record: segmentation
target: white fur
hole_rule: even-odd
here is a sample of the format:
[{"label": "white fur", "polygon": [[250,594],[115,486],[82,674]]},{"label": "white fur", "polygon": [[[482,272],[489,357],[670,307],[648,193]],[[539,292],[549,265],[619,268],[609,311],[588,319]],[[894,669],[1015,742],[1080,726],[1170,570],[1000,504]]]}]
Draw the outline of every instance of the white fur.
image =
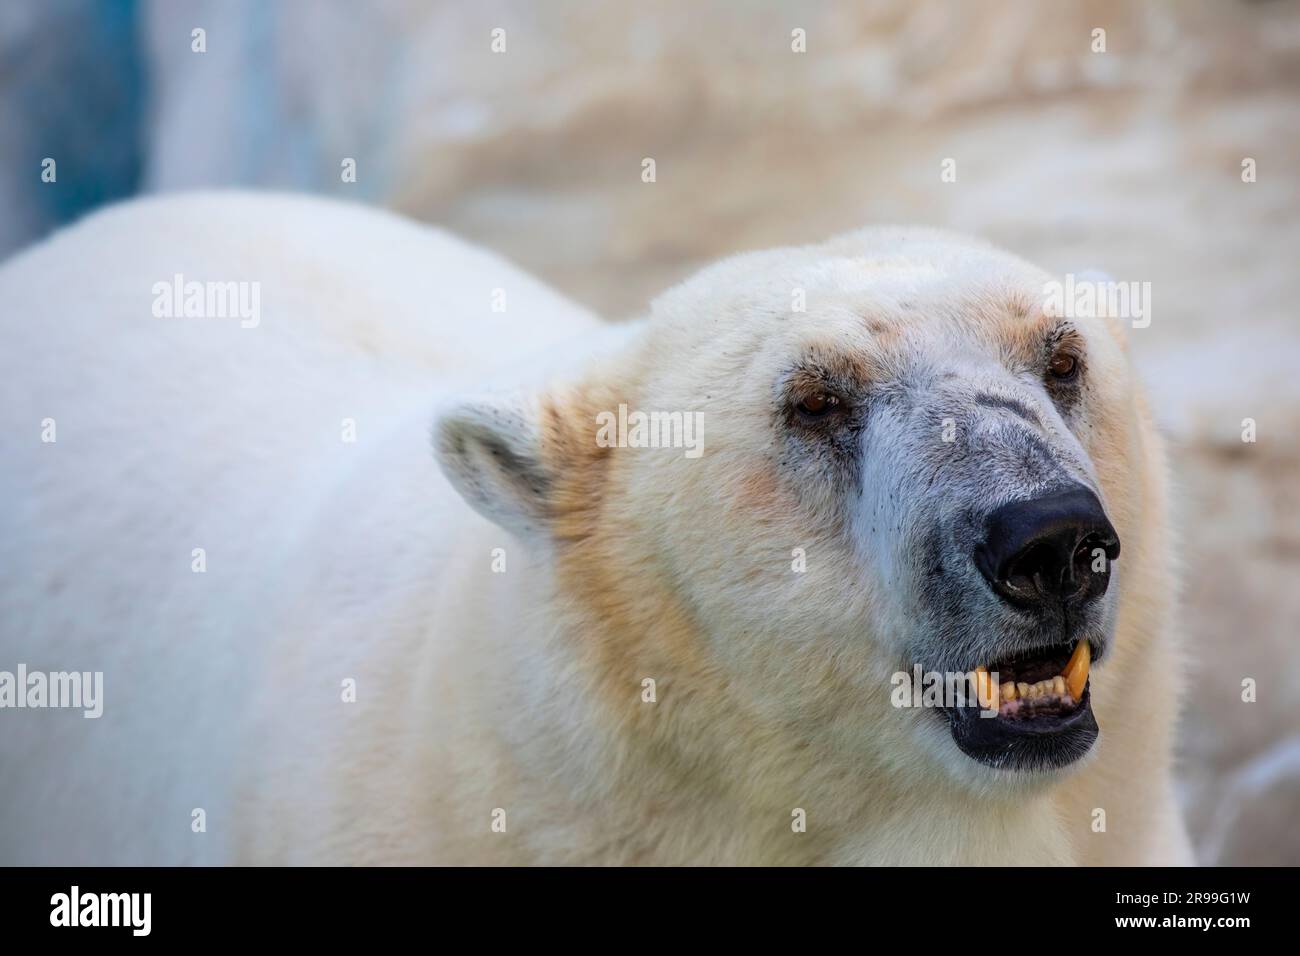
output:
[{"label": "white fur", "polygon": [[[269,849],[238,845],[237,834],[253,826],[239,807],[239,783],[267,758],[244,728],[261,713],[288,739],[300,732],[304,747],[285,743],[285,763],[335,760],[327,773],[345,788],[372,756],[420,737],[416,727],[367,745],[363,754],[329,757],[341,730],[403,705],[422,654],[455,631],[446,606],[507,539],[463,506],[435,466],[428,441],[434,411],[451,389],[482,389],[496,374],[516,382],[535,365],[510,371],[510,363],[596,325],[593,317],[498,258],[431,229],[363,208],[294,198],[227,193],[145,201],[111,208],[10,261],[0,271],[5,343],[0,374],[0,481],[5,501],[0,526],[0,666],[104,671],[105,706],[100,720],[60,711],[0,710],[0,862],[210,862],[268,858]],[[179,271],[189,279],[261,281],[262,318],[257,328],[241,328],[237,318],[153,318],[151,288]],[[257,802],[306,820],[316,796],[272,790]],[[342,705],[340,681],[358,679],[359,704]],[[208,833],[191,833],[192,809],[206,809]],[[57,443],[41,443],[41,421],[56,419]],[[206,549],[207,573],[191,572],[193,548]],[[323,844],[297,848],[296,858],[331,856]],[[341,441],[345,417],[356,420],[356,443]],[[497,287],[507,293],[505,313],[490,308]],[[288,686],[276,658],[291,660]]]}]

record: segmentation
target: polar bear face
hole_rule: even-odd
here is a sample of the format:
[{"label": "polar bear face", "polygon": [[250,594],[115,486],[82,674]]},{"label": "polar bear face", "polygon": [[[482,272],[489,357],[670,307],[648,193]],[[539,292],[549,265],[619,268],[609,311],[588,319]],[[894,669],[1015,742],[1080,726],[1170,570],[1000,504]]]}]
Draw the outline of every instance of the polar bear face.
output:
[{"label": "polar bear face", "polygon": [[[988,774],[1049,777],[1087,753],[1098,736],[1089,689],[1089,665],[1110,654],[1115,632],[1121,536],[1127,552],[1134,523],[1128,510],[1139,434],[1121,334],[1103,319],[1059,319],[1044,312],[1046,274],[985,245],[930,232],[869,231],[818,247],[745,255],[713,266],[657,300],[645,329],[618,359],[590,371],[579,383],[516,406],[468,404],[443,417],[436,437],[445,471],[479,510],[553,549],[558,589],[575,628],[602,632],[583,660],[612,698],[648,673],[670,692],[696,692],[702,720],[736,735],[755,725],[810,742],[831,761],[874,758],[893,767],[939,763],[958,781],[987,783]],[[641,411],[697,421],[700,449],[599,442],[600,425]],[[985,668],[980,702],[899,707],[898,674],[916,675],[964,675]],[[746,716],[731,727],[727,701]]]}]

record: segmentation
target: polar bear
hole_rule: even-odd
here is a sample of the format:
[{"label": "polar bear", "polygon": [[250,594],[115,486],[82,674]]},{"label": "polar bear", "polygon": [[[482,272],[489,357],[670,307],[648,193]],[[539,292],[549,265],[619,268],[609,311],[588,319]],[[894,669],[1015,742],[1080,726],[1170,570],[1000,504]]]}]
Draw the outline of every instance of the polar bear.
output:
[{"label": "polar bear", "polygon": [[[643,320],[609,326],[507,263],[435,230],[352,205],[264,194],[214,193],[135,201],[94,215],[0,267],[6,345],[0,376],[1,671],[13,674],[0,720],[0,863],[1178,864],[1191,860],[1169,769],[1181,671],[1172,615],[1164,459],[1116,321],[1059,319],[1043,306],[1047,273],[979,241],[925,229],[869,228],[814,246],[745,254],[718,263],[661,296]],[[98,716],[34,700],[18,669],[102,676]],[[898,680],[925,673],[976,674],[973,699],[916,707]]]}]

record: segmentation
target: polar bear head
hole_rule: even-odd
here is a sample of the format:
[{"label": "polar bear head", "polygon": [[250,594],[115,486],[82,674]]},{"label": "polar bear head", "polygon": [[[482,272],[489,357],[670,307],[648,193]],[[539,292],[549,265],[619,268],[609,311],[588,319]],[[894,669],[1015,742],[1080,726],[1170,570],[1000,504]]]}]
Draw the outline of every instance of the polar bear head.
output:
[{"label": "polar bear head", "polygon": [[[957,782],[1049,778],[1090,751],[1099,733],[1090,693],[1089,664],[1104,664],[1114,651],[1123,555],[1140,555],[1139,516],[1153,478],[1145,473],[1150,437],[1128,370],[1123,330],[1113,319],[1062,318],[1047,303],[1048,274],[984,243],[934,231],[875,228],[820,245],[742,255],[716,264],[663,295],[626,346],[567,383],[521,400],[461,401],[439,418],[434,438],[443,469],[471,505],[547,551],[553,604],[581,675],[614,723],[635,723],[664,747],[699,763],[802,750],[824,768],[944,766]],[[677,719],[653,721],[636,710],[645,677],[656,678],[660,701]],[[929,695],[936,674],[950,684],[985,669],[965,702]]]}]

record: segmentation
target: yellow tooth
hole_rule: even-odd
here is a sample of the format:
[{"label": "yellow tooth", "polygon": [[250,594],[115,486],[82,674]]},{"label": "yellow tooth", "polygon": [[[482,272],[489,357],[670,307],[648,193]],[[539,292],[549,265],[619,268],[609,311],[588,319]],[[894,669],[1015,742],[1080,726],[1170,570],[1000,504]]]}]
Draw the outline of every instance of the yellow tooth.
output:
[{"label": "yellow tooth", "polygon": [[1059,675],[1052,679],[1052,690],[1053,694],[1059,697],[1064,696],[1066,689],[1064,678]]},{"label": "yellow tooth", "polygon": [[1061,675],[1070,695],[1077,701],[1081,699],[1088,678],[1091,659],[1089,642],[1085,640],[1080,640]]},{"label": "yellow tooth", "polygon": [[999,683],[996,677],[992,675],[982,666],[977,666],[975,670],[975,681],[978,699],[981,707],[987,710],[996,709],[1000,700]]},{"label": "yellow tooth", "polygon": [[1008,681],[1001,684],[1000,689],[1000,693],[1002,701],[1008,701],[1016,699],[1017,694],[1015,682]]},{"label": "yellow tooth", "polygon": [[1018,682],[1017,685],[1018,696],[1023,699],[1029,696],[1030,685],[1025,682]]}]

